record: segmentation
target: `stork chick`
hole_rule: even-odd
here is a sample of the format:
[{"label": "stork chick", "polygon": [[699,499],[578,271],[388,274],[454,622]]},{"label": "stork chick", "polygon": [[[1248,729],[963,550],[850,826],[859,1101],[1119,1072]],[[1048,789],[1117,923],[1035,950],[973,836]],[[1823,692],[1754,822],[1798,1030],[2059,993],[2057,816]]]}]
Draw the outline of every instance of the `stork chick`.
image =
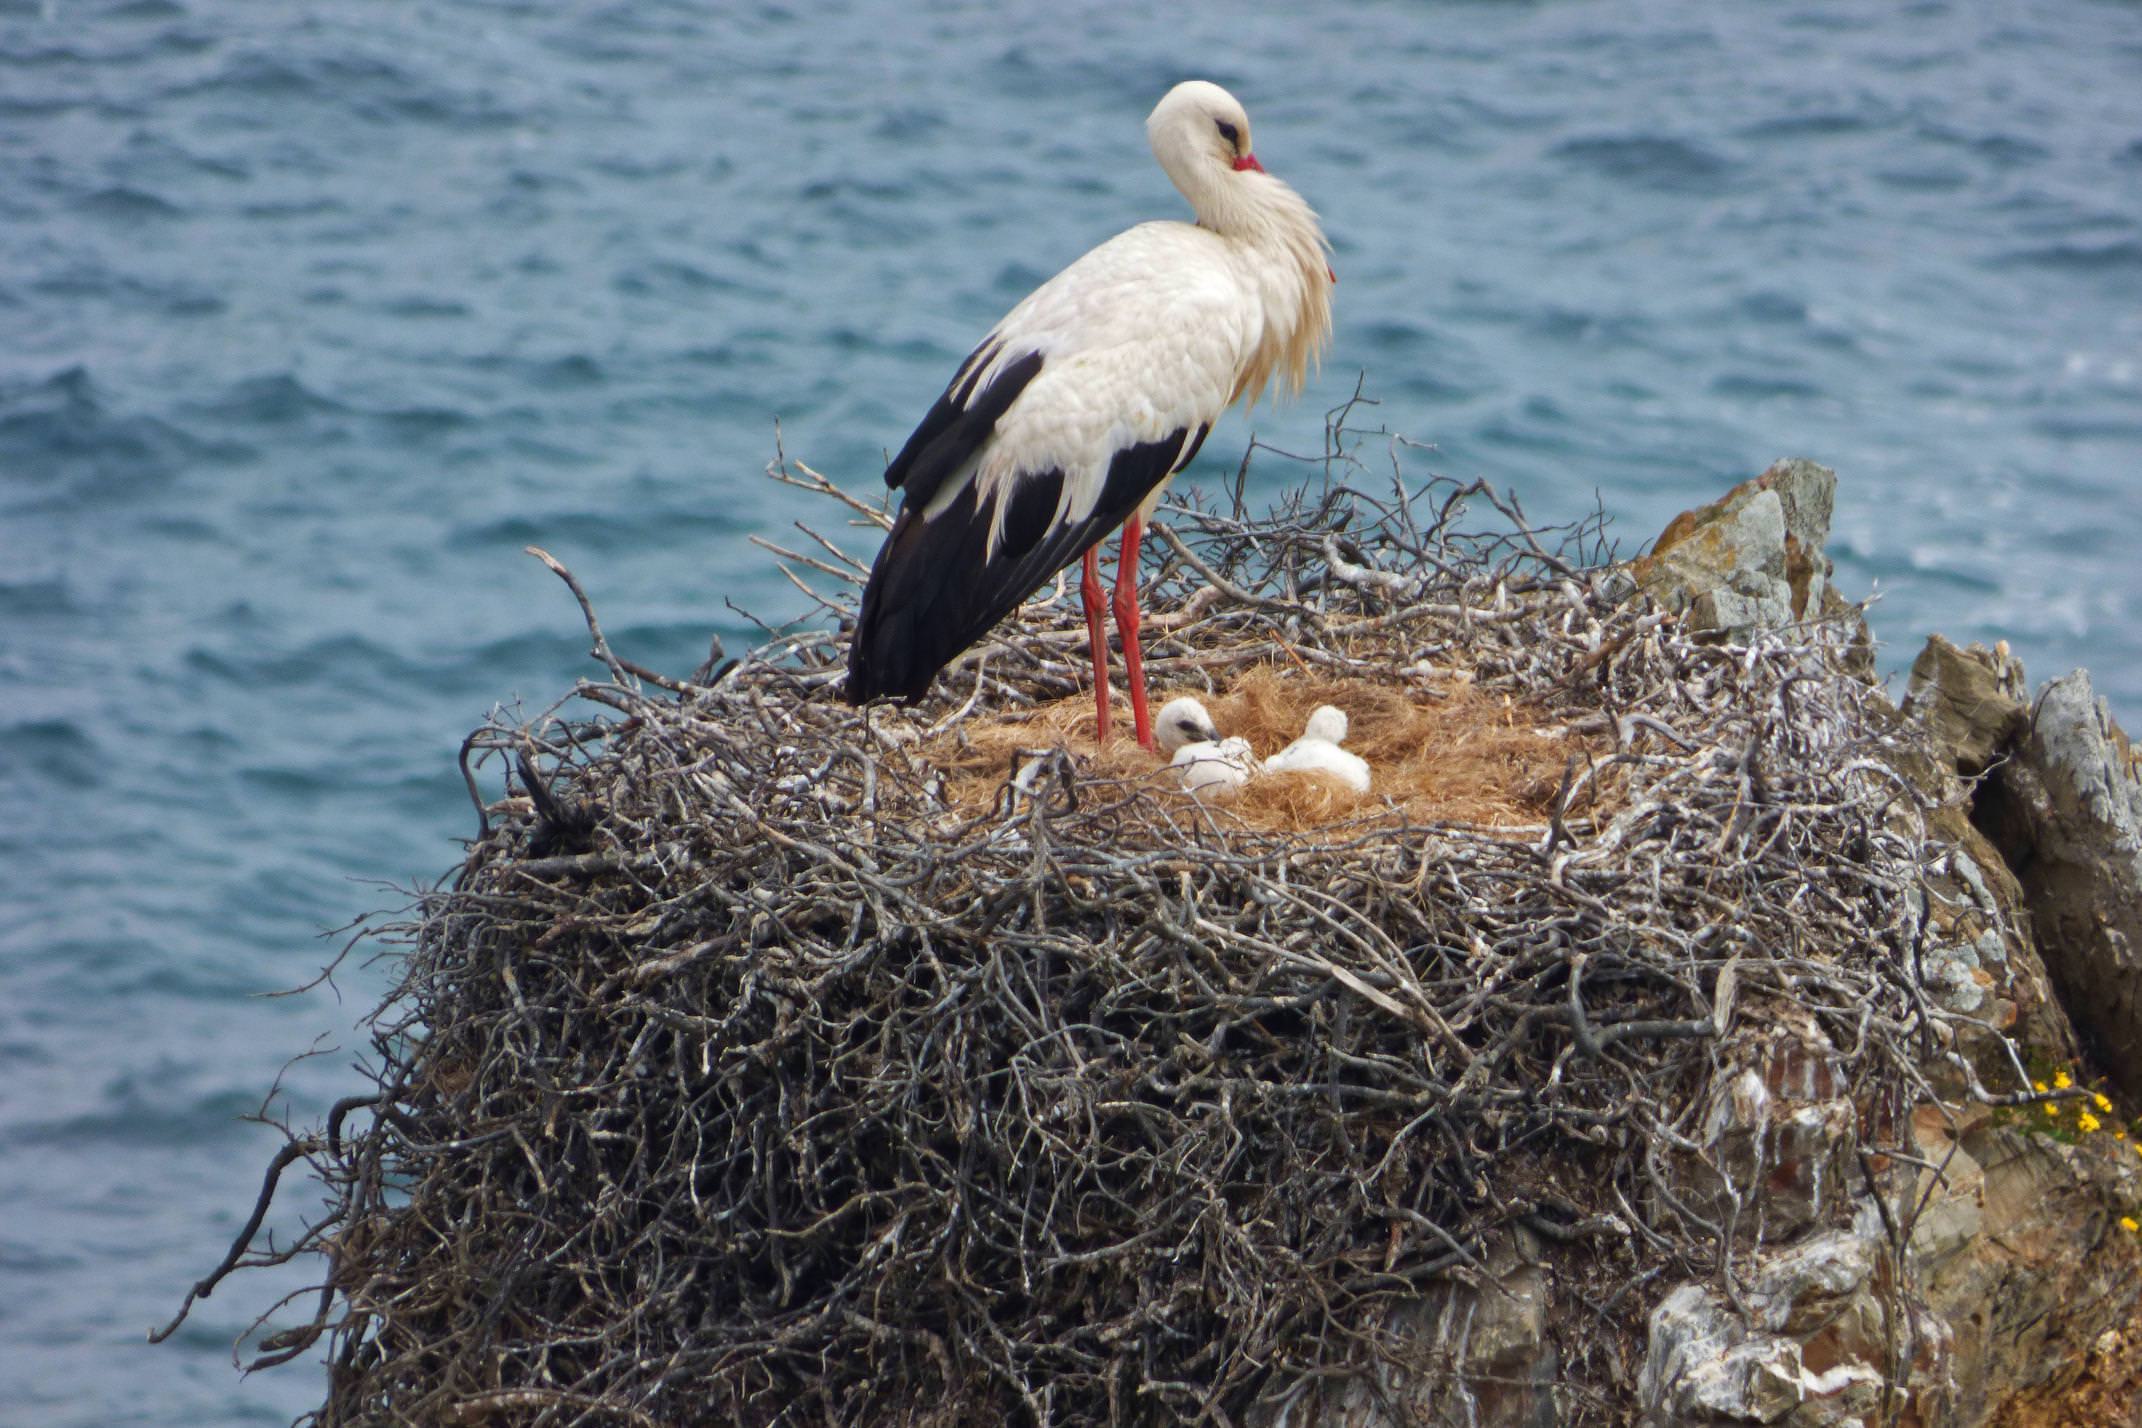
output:
[{"label": "stork chick", "polygon": [[1222,738],[1201,701],[1188,696],[1172,700],[1159,711],[1156,734],[1160,751],[1171,755],[1171,765],[1185,790],[1202,799],[1230,796],[1244,786],[1258,765],[1247,739],[1238,737]]},{"label": "stork chick", "polygon": [[1347,715],[1336,706],[1326,705],[1318,708],[1310,716],[1303,735],[1264,763],[1264,772],[1322,772],[1332,775],[1358,793],[1367,793],[1372,785],[1369,766],[1361,757],[1341,747],[1348,731]]}]

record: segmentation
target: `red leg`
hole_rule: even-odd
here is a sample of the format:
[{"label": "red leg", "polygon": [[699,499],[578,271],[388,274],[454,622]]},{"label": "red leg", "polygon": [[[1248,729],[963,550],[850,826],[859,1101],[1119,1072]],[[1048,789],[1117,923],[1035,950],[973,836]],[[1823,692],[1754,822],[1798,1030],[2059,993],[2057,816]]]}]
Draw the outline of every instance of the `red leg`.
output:
[{"label": "red leg", "polygon": [[1089,633],[1097,709],[1096,746],[1105,745],[1110,726],[1110,701],[1106,636],[1103,621],[1105,602],[1099,571],[1099,555],[1097,546],[1088,549],[1083,557],[1081,593]]},{"label": "red leg", "polygon": [[1151,730],[1138,636],[1140,617],[1137,600],[1139,550],[1143,526],[1142,518],[1135,513],[1124,526],[1114,598],[1114,612],[1125,655],[1127,685],[1133,710],[1136,736],[1140,745],[1150,752],[1155,751],[1155,742]]}]

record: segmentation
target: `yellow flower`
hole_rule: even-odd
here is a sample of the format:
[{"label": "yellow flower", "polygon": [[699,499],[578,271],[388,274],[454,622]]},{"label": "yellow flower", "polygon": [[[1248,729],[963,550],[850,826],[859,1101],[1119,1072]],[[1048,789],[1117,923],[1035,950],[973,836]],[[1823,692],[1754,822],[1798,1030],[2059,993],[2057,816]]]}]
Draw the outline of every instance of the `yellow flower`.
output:
[{"label": "yellow flower", "polygon": [[2085,1110],[2079,1116],[2077,1125],[2083,1134],[2092,1134],[2099,1129],[2100,1123],[2097,1118]]},{"label": "yellow flower", "polygon": [[2098,1110],[2109,1113],[2113,1110],[2112,1104],[2106,1096],[2101,1093],[2095,1093],[2092,1098]]},{"label": "yellow flower", "polygon": [[2074,1084],[2066,1071],[2056,1073],[2053,1084],[2056,1089],[2068,1089]]},{"label": "yellow flower", "polygon": [[2043,1106],[2043,1110],[2048,1117],[2057,1117],[2059,1112],[2057,1104],[2052,1102],[2046,1102]]},{"label": "yellow flower", "polygon": [[2037,1080],[2032,1083],[2035,1091],[2042,1094],[2049,1090],[2047,1083],[2042,1080]]},{"label": "yellow flower", "polygon": [[2122,1217],[2119,1223],[2121,1228],[2131,1233],[2142,1231],[2142,1224],[2130,1216]]}]

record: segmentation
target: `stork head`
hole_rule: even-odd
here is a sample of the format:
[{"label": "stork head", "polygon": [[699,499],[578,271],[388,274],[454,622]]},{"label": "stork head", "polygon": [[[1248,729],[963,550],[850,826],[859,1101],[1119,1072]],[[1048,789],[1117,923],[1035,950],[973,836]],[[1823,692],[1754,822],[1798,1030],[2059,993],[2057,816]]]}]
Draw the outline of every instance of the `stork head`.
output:
[{"label": "stork head", "polygon": [[1223,180],[1229,171],[1264,171],[1253,153],[1249,120],[1241,104],[1228,91],[1208,81],[1192,80],[1174,86],[1147,117],[1148,140],[1163,169],[1201,212],[1198,193]]},{"label": "stork head", "polygon": [[1325,705],[1318,708],[1312,713],[1305,728],[1305,737],[1324,740],[1335,745],[1342,744],[1348,734],[1349,722],[1345,712],[1335,706]]},{"label": "stork head", "polygon": [[1208,712],[1197,698],[1184,696],[1170,701],[1159,710],[1156,721],[1155,738],[1161,752],[1170,756],[1187,744],[1218,740],[1220,736]]}]

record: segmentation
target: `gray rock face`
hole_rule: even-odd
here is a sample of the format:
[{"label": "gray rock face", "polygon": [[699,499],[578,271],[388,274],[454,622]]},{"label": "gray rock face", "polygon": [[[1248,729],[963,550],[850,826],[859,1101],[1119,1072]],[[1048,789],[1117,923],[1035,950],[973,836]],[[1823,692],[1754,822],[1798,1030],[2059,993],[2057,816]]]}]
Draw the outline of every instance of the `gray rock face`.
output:
[{"label": "gray rock face", "polygon": [[[1914,662],[1902,713],[1923,728],[1937,756],[1926,766],[1903,770],[1934,805],[1926,812],[1930,827],[1951,850],[1927,868],[1928,911],[1922,980],[1929,995],[1943,1008],[1975,1017],[1985,1030],[1963,1033],[1960,1046],[1988,1085],[1998,1085],[2013,1074],[2006,1037],[2040,1062],[2068,1064],[2078,1055],[2072,1026],[2060,1005],[2040,951],[2024,891],[2004,854],[1972,821],[1974,799],[1988,789],[2030,725],[2023,666],[2003,648],[1958,647],[1936,634]],[[1968,1090],[1937,1079],[1950,1092]]]},{"label": "gray rock face", "polygon": [[1696,627],[1717,630],[1729,638],[1744,639],[1757,629],[1830,614],[1828,579],[1832,566],[1823,552],[1834,504],[1835,471],[1797,457],[1779,462],[1714,503],[1678,516],[1657,539],[1651,552],[1626,567],[1633,585],[1674,610],[1685,610]]},{"label": "gray rock face", "polygon": [[[1647,1425],[1769,1424],[1836,1425],[1861,1422],[1882,1404],[1885,1376],[1875,1365],[1885,1344],[1886,1310],[1872,1283],[1878,1259],[1866,1236],[1847,1230],[1816,1235],[1763,1258],[1742,1294],[1746,1317],[1715,1286],[1683,1285],[1662,1300],[1650,1319],[1651,1350],[1638,1385]],[[1810,1360],[1836,1358],[1818,1367]]]},{"label": "gray rock face", "polygon": [[2048,972],[2064,1006],[2112,1079],[2130,1096],[2142,1097],[2142,785],[2136,778],[2134,749],[2093,690],[2086,670],[2048,682],[2031,712],[2027,731],[1979,793],[1977,818],[2019,876]]},{"label": "gray rock face", "polygon": [[1931,637],[1911,668],[1904,709],[1924,721],[1936,744],[1951,752],[1956,772],[1965,777],[1978,777],[2012,746],[2028,727],[2028,713],[2022,665],[2002,646],[1992,651],[1976,644],[1961,649],[1937,634]]}]

